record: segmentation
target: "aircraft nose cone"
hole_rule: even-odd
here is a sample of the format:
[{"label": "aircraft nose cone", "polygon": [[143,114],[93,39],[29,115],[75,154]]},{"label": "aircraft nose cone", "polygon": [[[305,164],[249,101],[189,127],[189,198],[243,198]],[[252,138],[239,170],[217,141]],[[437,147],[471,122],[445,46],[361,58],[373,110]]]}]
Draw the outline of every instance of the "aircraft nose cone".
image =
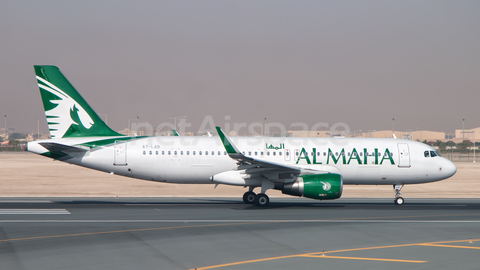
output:
[{"label": "aircraft nose cone", "polygon": [[444,164],[442,166],[442,170],[444,174],[445,172],[446,178],[453,176],[456,173],[457,169],[454,163],[449,160],[445,159]]}]

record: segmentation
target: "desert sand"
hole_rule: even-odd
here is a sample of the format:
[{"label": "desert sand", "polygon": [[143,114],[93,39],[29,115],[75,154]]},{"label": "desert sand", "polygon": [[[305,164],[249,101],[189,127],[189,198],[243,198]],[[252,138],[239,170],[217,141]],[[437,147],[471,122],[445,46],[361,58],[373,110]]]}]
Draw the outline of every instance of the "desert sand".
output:
[{"label": "desert sand", "polygon": [[[140,197],[241,197],[247,189],[240,187],[220,185],[215,189],[213,185],[169,184],[135,179],[114,175],[64,163],[30,153],[0,154],[0,197],[7,197]],[[480,164],[469,162],[456,163],[457,173],[451,178],[438,182],[405,186],[402,190],[404,198],[478,198],[480,194]],[[394,198],[393,186],[359,186],[345,185],[342,197],[353,198]],[[268,195],[272,197],[283,196],[279,190],[269,190]]]}]

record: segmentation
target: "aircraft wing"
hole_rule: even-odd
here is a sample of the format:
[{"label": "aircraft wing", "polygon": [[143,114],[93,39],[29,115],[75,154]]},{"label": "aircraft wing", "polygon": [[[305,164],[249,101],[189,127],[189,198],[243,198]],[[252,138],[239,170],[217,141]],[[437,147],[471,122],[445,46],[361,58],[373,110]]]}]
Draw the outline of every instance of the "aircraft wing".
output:
[{"label": "aircraft wing", "polygon": [[230,158],[237,160],[237,170],[245,170],[246,175],[247,174],[251,176],[248,178],[261,178],[270,180],[276,182],[287,182],[293,181],[301,174],[309,172],[301,168],[279,164],[256,159],[243,155],[229,139],[220,127],[215,127]]}]

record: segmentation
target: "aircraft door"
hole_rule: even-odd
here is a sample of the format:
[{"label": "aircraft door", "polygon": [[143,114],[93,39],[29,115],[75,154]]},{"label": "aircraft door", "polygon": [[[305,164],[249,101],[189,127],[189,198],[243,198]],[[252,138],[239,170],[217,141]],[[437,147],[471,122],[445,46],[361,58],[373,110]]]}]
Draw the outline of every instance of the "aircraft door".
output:
[{"label": "aircraft door", "polygon": [[399,162],[398,167],[405,167],[407,168],[411,166],[410,163],[410,161],[409,148],[407,143],[399,143],[397,144],[398,148]]},{"label": "aircraft door", "polygon": [[126,158],[127,150],[127,143],[123,141],[115,141],[114,152],[114,165],[117,166],[126,166],[127,164]]}]

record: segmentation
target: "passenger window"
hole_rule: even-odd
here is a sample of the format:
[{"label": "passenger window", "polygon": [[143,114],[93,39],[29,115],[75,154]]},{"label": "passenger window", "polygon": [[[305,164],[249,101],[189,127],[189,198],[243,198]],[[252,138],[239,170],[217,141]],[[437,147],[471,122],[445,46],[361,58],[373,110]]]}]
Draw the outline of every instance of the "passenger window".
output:
[{"label": "passenger window", "polygon": [[250,152],[249,150],[248,155],[251,156],[251,151]]},{"label": "passenger window", "polygon": [[202,151],[199,151],[199,155],[202,155]]},{"label": "passenger window", "polygon": [[347,155],[350,156],[350,152],[348,152]]},{"label": "passenger window", "polygon": [[174,155],[176,156],[177,155],[177,151],[174,151]]},{"label": "passenger window", "polygon": [[149,151],[149,154],[152,155],[152,151]]},{"label": "passenger window", "polygon": [[188,156],[190,152],[188,151],[186,153]]},{"label": "passenger window", "polygon": [[335,154],[337,157],[339,155],[337,151]]},{"label": "passenger window", "polygon": [[224,155],[227,155],[227,153],[228,152],[224,151]]},{"label": "passenger window", "polygon": [[221,155],[221,151],[218,151],[218,155]]},{"label": "passenger window", "polygon": [[168,155],[171,155],[171,151],[168,151]]},{"label": "passenger window", "polygon": [[361,156],[363,156],[363,153],[361,152],[358,154]]},{"label": "passenger window", "polygon": [[[279,152],[279,156],[282,156],[282,152]],[[288,156],[288,153],[287,154]]]},{"label": "passenger window", "polygon": [[270,154],[270,152],[267,152],[267,156],[271,155]]},{"label": "passenger window", "polygon": [[214,155],[214,151],[212,151],[211,154]]},{"label": "passenger window", "polygon": [[160,154],[158,153],[160,152],[156,151],[156,155]]},{"label": "passenger window", "polygon": [[162,151],[162,155],[165,155],[165,151]]},{"label": "passenger window", "polygon": [[326,156],[326,152],[323,152],[323,156]]},{"label": "passenger window", "polygon": [[262,150],[261,155],[262,157],[264,154]]},{"label": "passenger window", "polygon": [[183,155],[183,151],[180,151],[180,155]]},{"label": "passenger window", "polygon": [[425,157],[429,157],[429,151],[425,151],[424,154]]},{"label": "passenger window", "polygon": [[193,155],[196,155],[196,151],[193,151]]},{"label": "passenger window", "polygon": [[143,151],[143,155],[146,155],[146,151]]},{"label": "passenger window", "polygon": [[255,156],[257,156],[257,152],[255,151],[254,155],[255,153]]},{"label": "passenger window", "polygon": [[289,156],[289,152],[286,152],[286,155]]},{"label": "passenger window", "polygon": [[277,155],[276,154],[276,152],[273,152],[273,156]]},{"label": "passenger window", "polygon": [[205,155],[208,155],[208,151],[205,151]]}]

